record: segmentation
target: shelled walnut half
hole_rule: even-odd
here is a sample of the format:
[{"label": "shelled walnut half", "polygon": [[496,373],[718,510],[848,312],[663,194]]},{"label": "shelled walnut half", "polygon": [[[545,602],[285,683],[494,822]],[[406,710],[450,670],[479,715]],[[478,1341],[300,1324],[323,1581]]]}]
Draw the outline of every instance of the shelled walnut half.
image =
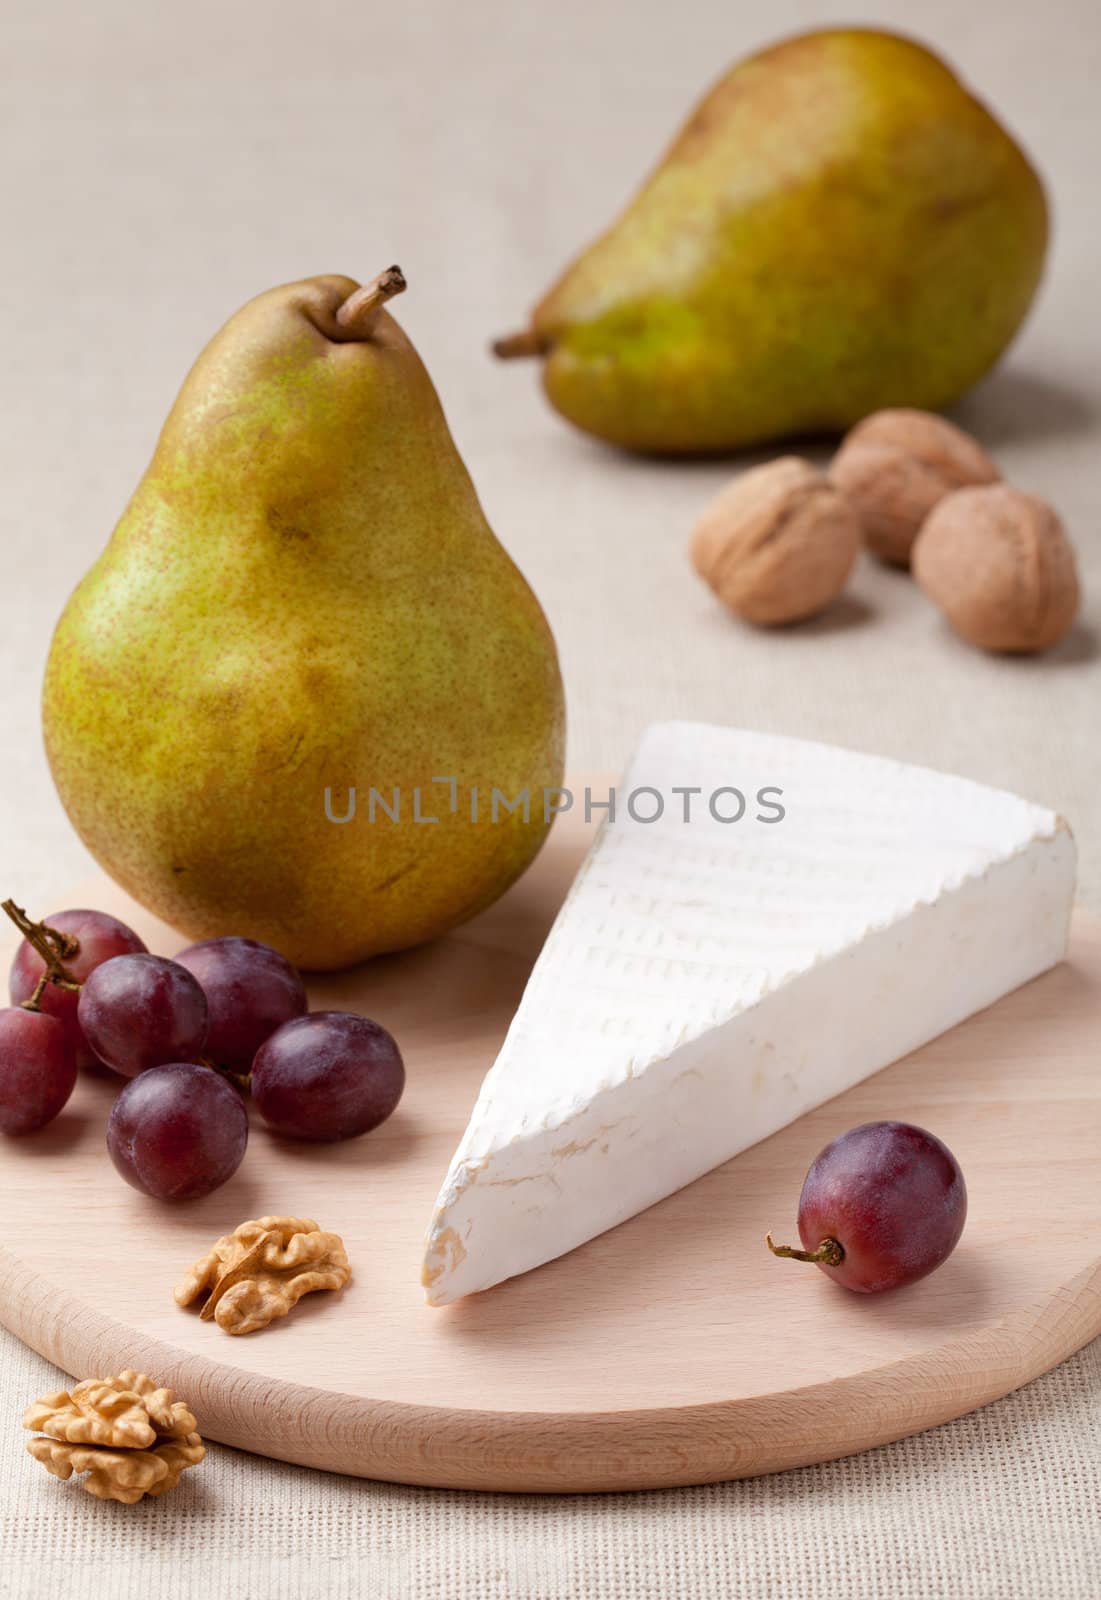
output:
[{"label": "shelled walnut half", "polygon": [[242,1223],[232,1233],[217,1240],[209,1254],[196,1263],[173,1292],[176,1303],[184,1307],[205,1296],[200,1315],[203,1320],[215,1320],[224,1331],[234,1336],[248,1334],[287,1314],[304,1294],[317,1290],[342,1289],[352,1277],[342,1239],[334,1233],[322,1231],[312,1219],[266,1217]]},{"label": "shelled walnut half", "polygon": [[84,1475],[84,1489],[98,1498],[133,1504],[145,1495],[160,1496],[176,1486],[184,1470],[202,1460],[205,1450],[190,1409],[145,1375],[128,1370],[115,1377],[85,1380],[69,1390],[48,1395],[28,1406],[22,1423],[39,1435],[27,1441],[27,1451],[53,1475],[65,1481],[75,1474]]}]

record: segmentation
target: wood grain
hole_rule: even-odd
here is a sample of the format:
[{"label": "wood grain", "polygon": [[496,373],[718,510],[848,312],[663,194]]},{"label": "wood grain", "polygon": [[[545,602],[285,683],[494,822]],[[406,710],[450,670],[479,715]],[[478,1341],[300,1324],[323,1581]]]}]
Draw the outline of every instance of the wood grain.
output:
[{"label": "wood grain", "polygon": [[[406,1096],[392,1120],[367,1138],[337,1147],[292,1146],[255,1125],[245,1163],[228,1186],[192,1206],[161,1207],[121,1183],[103,1150],[103,1125],[117,1081],[85,1076],[64,1115],[36,1137],[0,1144],[6,1222],[0,1246],[0,1320],[75,1377],[141,1367],[191,1401],[207,1437],[305,1465],[414,1484],[529,1491],[607,1490],[701,1483],[838,1457],[948,1420],[1020,1386],[1101,1333],[1101,925],[1079,916],[1069,962],[636,1218],[556,1262],[451,1308],[425,1308],[418,1280],[421,1239],[438,1186],[557,905],[587,842],[584,824],[565,817],[533,870],[491,911],[437,945],[311,984],[313,1004],[362,1009],[395,1031],[410,1069]],[[940,1271],[912,1288],[871,1300],[842,1292],[814,1270],[769,1257],[764,1233],[790,1234],[803,1173],[817,1149],[848,1125],[890,1115],[928,1125],[953,1147],[967,1175],[971,1211],[961,1247]],[[356,1278],[343,1296],[315,1295],[270,1330],[236,1341],[173,1304],[171,1290],[182,1269],[239,1221],[268,1212],[313,1216],[345,1237]],[[70,902],[98,905],[130,920],[158,951],[170,954],[183,942],[99,879]]]}]

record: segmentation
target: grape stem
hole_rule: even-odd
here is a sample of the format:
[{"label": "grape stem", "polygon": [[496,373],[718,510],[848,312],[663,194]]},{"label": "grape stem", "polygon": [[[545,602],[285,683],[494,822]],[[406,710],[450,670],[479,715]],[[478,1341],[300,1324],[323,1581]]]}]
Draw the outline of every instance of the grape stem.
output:
[{"label": "grape stem", "polygon": [[201,1056],[197,1063],[220,1075],[234,1087],[244,1093],[250,1092],[251,1073],[239,1073],[207,1056]]},{"label": "grape stem", "polygon": [[821,1242],[815,1251],[811,1252],[785,1245],[775,1245],[770,1232],[766,1237],[766,1242],[771,1252],[777,1256],[812,1263],[819,1263],[834,1267],[839,1266],[844,1259],[845,1254],[844,1249],[838,1240],[828,1237]]},{"label": "grape stem", "polygon": [[71,992],[80,992],[81,985],[72,979],[62,963],[75,957],[80,952],[80,943],[76,937],[41,923],[33,922],[22,908],[10,898],[0,903],[1,908],[44,962],[45,970],[30,998],[22,1003],[22,1008],[37,1012],[41,1009],[41,999],[47,987],[51,984]]}]

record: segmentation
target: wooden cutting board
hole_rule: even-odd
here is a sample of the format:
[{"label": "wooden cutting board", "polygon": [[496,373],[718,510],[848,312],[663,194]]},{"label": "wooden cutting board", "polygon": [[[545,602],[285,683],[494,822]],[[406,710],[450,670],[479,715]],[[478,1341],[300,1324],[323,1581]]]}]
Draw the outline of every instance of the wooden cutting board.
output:
[{"label": "wooden cutting board", "polygon": [[[0,1240],[0,1321],[74,1377],[143,1369],[187,1397],[207,1438],[305,1465],[420,1485],[527,1491],[608,1490],[702,1483],[825,1460],[922,1430],[993,1400],[1048,1369],[1101,1332],[1101,923],[1077,919],[1070,961],[655,1207],[558,1261],[448,1309],[428,1310],[418,1282],[421,1239],[439,1184],[551,920],[587,844],[587,828],[567,815],[530,873],[492,910],[436,945],[311,984],[313,1005],[361,1010],[388,1025],[405,1051],[409,1087],[395,1116],[371,1136],[336,1147],[282,1144],[256,1122],[242,1169],[222,1190],[198,1203],[166,1208],[136,1193],[117,1177],[104,1150],[104,1124],[118,1080],[84,1075],[63,1116],[33,1138],[0,1141],[5,1224]],[[798,1195],[808,1162],[831,1137],[856,1123],[892,1116],[932,1128],[960,1158],[971,1195],[967,1230],[952,1259],[923,1283],[875,1299],[847,1294],[813,1269],[770,1257],[763,1236],[794,1237]],[[344,1236],[356,1275],[343,1295],[317,1294],[268,1330],[237,1340],[173,1305],[172,1289],[184,1268],[242,1219],[276,1213],[310,1216]],[[96,905],[130,921],[160,954],[185,943],[102,878],[81,886],[68,903]]]}]

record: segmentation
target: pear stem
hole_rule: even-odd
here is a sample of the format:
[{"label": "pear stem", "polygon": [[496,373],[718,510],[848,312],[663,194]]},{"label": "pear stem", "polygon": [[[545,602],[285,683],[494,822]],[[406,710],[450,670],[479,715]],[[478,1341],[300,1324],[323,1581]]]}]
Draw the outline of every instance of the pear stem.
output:
[{"label": "pear stem", "polygon": [[504,360],[539,356],[545,354],[551,343],[532,327],[495,340],[491,347],[495,356]]},{"label": "pear stem", "polygon": [[79,992],[81,985],[71,979],[61,962],[76,957],[80,949],[79,940],[44,923],[33,922],[11,898],[0,903],[1,908],[44,962],[46,969],[28,1000],[22,1003],[24,1009],[39,1011],[41,999],[48,985],[52,984],[72,992]]},{"label": "pear stem", "polygon": [[845,1251],[839,1241],[833,1238],[825,1238],[814,1252],[810,1252],[784,1245],[775,1245],[769,1233],[765,1241],[774,1255],[810,1263],[820,1263],[835,1267],[840,1265],[844,1259]]},{"label": "pear stem", "polygon": [[373,330],[380,310],[388,300],[403,292],[408,285],[400,267],[393,265],[355,291],[336,311],[336,321],[344,331],[360,339],[367,339]]}]

